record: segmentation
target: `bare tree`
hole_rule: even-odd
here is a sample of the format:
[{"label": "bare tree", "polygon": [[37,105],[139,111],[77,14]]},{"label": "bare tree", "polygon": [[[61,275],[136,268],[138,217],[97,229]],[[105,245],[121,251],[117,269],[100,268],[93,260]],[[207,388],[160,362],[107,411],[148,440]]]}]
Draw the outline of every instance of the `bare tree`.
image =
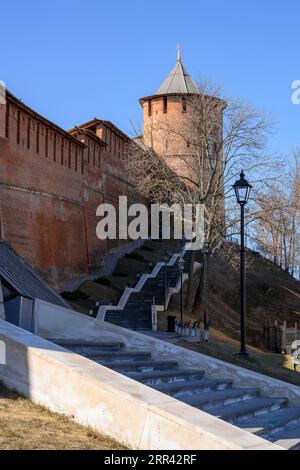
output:
[{"label": "bare tree", "polygon": [[300,257],[298,240],[300,227],[300,170],[299,159],[300,153],[298,149],[294,153],[295,164],[292,170],[286,175],[276,181],[271,183],[256,196],[256,210],[253,214],[255,221],[253,225],[253,237],[260,251],[277,265],[289,272],[293,275],[296,264]]},{"label": "bare tree", "polygon": [[[217,87],[207,82],[203,82],[198,84],[200,93],[188,99],[189,112],[185,114],[184,122],[180,117],[180,125],[167,121],[154,123],[150,132],[161,139],[185,142],[189,154],[176,154],[175,158],[166,157],[166,152],[157,155],[151,147],[147,147],[142,137],[136,139],[129,148],[126,163],[128,169],[136,180],[138,190],[152,201],[159,202],[170,202],[184,204],[203,204],[205,208],[205,237],[209,242],[212,251],[223,239],[227,231],[235,227],[238,217],[235,203],[232,199],[232,185],[242,169],[251,175],[257,181],[264,181],[267,174],[274,173],[278,167],[278,158],[265,152],[269,134],[272,132],[273,126],[264,113],[256,110],[249,104],[235,100],[225,100]],[[191,292],[192,280],[190,276],[189,293],[187,301],[188,310],[192,309],[192,297]],[[191,259],[190,274],[193,273],[194,255]],[[168,148],[167,142],[162,147]]]}]

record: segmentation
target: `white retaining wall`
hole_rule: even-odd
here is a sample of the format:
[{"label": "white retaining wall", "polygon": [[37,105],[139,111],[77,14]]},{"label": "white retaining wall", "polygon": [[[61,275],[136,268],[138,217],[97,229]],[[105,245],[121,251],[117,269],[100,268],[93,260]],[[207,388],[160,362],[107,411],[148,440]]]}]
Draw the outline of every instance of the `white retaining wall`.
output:
[{"label": "white retaining wall", "polygon": [[[6,344],[6,365],[0,365],[0,379],[8,386],[55,411],[71,416],[78,422],[92,427],[135,449],[168,449],[252,450],[280,450],[280,447],[222,421],[130,379],[118,373],[93,362],[26,331],[0,320],[0,340]],[[40,305],[39,310],[39,328],[52,335],[56,332],[61,338],[62,334],[59,328],[67,318],[67,310],[54,313]],[[116,337],[117,329],[111,331],[111,335],[105,335],[105,325],[88,318],[79,320],[80,313],[68,319],[74,320],[71,329],[72,334],[80,324],[84,327],[76,335],[87,340],[99,339],[96,334],[86,335],[92,331],[92,323],[97,333],[101,329],[106,340],[111,336]],[[60,323],[60,314],[64,321]],[[87,328],[83,326],[86,320]]]},{"label": "white retaining wall", "polygon": [[43,337],[54,338],[70,338],[83,339],[90,341],[117,339],[122,341],[127,347],[145,349],[151,351],[153,356],[161,359],[175,357],[183,367],[200,368],[206,371],[211,377],[228,379],[233,380],[234,386],[259,387],[263,393],[269,396],[287,397],[291,403],[300,406],[300,387],[243,368],[175,345],[152,337],[83,315],[77,312],[49,304],[43,301],[36,301],[35,332]]}]

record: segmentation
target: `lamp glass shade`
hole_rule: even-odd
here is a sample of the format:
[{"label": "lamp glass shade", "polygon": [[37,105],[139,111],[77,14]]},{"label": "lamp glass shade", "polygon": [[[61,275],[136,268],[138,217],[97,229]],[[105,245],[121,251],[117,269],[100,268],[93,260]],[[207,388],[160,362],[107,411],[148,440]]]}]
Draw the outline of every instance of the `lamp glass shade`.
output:
[{"label": "lamp glass shade", "polygon": [[247,203],[249,199],[252,187],[245,178],[245,177],[243,170],[240,176],[240,180],[236,181],[232,188],[234,188],[237,201],[240,204],[247,204]]}]

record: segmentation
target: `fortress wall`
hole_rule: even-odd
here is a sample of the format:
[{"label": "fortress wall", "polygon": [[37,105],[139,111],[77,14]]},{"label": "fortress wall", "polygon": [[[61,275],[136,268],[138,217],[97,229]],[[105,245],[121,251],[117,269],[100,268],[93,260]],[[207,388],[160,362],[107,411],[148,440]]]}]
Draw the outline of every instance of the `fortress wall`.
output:
[{"label": "fortress wall", "polygon": [[8,94],[7,105],[0,106],[0,237],[9,243],[13,249],[36,269],[56,288],[61,288],[66,280],[96,268],[109,249],[127,242],[99,240],[96,235],[96,227],[97,223],[96,210],[99,204],[108,202],[118,205],[118,195],[130,194],[135,203],[139,197],[127,180],[121,161],[121,152],[125,148],[120,138],[107,133],[108,143],[98,142],[91,138],[76,138],[45,119]]}]

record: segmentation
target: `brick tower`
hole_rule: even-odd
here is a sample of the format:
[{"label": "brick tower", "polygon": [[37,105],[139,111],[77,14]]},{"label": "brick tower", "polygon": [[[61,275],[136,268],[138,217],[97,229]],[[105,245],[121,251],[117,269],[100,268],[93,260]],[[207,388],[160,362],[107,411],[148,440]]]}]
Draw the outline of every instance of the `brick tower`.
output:
[{"label": "brick tower", "polygon": [[178,52],[177,63],[161,86],[154,95],[141,98],[140,103],[143,108],[143,138],[145,145],[152,148],[160,155],[164,157],[169,165],[175,170],[182,170],[185,158],[191,155],[192,150],[189,139],[189,124],[191,121],[190,113],[193,112],[191,104],[194,97],[200,93],[199,88],[185,69],[182,64],[180,49],[178,46]]},{"label": "brick tower", "polygon": [[223,114],[226,103],[218,98],[201,93],[199,88],[183,66],[179,46],[177,63],[161,86],[154,95],[141,98],[140,103],[143,108],[143,140],[145,145],[152,148],[157,153],[162,156],[171,168],[179,174],[195,178],[195,172],[199,173],[196,168],[190,157],[199,151],[199,142],[202,137],[198,136],[199,124],[199,103],[205,103],[206,112],[204,119],[208,120],[205,125],[207,134],[204,139],[209,147],[209,158],[217,158],[216,150],[222,138]]}]

